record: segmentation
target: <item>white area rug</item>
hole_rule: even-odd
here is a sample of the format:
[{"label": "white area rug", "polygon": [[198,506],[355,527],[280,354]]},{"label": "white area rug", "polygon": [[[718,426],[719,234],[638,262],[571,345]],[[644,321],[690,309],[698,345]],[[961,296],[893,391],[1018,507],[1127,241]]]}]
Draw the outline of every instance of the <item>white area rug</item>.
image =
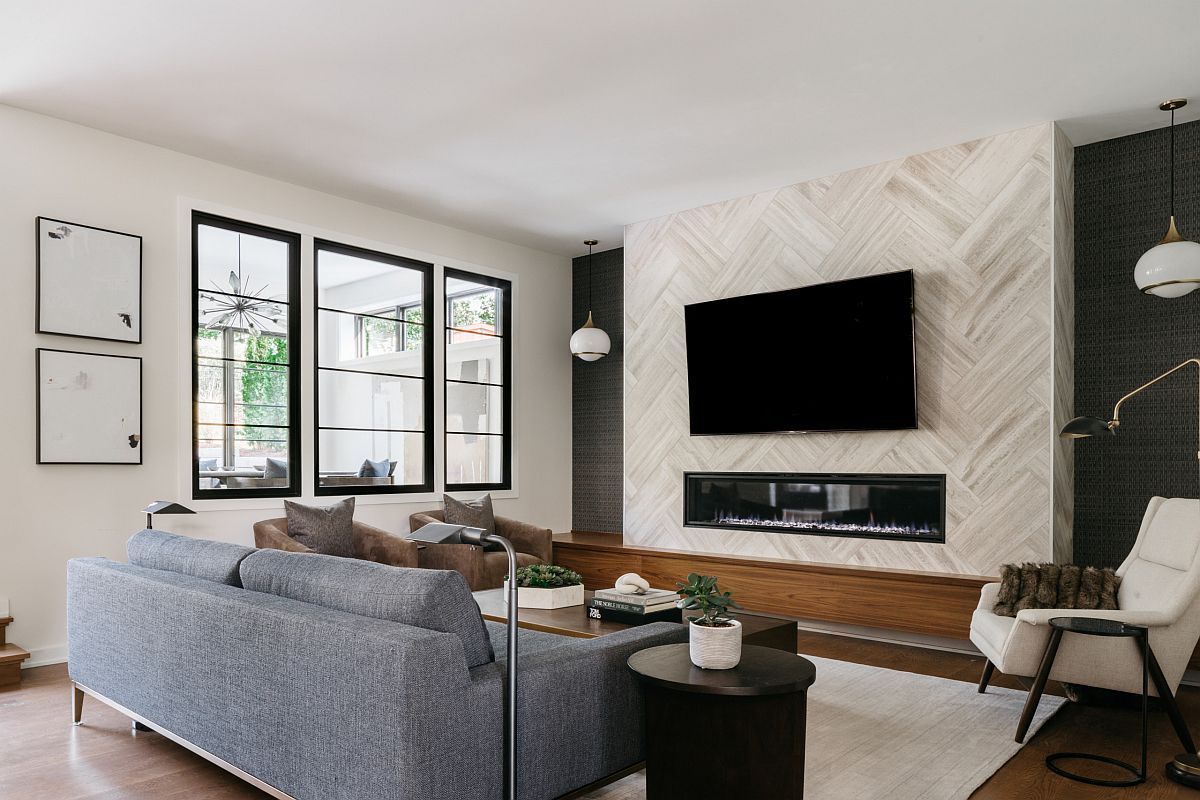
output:
[{"label": "white area rug", "polygon": [[[817,680],[808,695],[805,796],[814,800],[956,800],[964,799],[1021,749],[1013,739],[1026,692],[993,687],[980,696],[974,684],[822,658],[805,656],[817,666]],[[585,796],[594,800],[635,800],[644,797],[644,774],[636,773]],[[1027,740],[1067,701],[1044,694]]]}]

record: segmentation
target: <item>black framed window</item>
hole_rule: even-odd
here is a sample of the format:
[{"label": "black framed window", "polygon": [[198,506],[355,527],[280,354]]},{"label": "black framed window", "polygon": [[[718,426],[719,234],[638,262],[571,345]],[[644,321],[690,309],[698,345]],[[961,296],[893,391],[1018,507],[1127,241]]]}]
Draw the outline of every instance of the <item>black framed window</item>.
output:
[{"label": "black framed window", "polygon": [[315,492],[319,495],[418,492],[433,489],[433,343],[426,324],[433,314],[432,264],[318,239],[314,244],[316,453],[317,469]]},{"label": "black framed window", "polygon": [[299,320],[298,316],[300,235],[195,211],[192,218],[193,435],[193,497],[299,496],[300,447],[299,426]]},{"label": "black framed window", "polygon": [[447,490],[511,489],[511,282],[483,275],[447,268],[444,281],[445,299],[445,477]]}]

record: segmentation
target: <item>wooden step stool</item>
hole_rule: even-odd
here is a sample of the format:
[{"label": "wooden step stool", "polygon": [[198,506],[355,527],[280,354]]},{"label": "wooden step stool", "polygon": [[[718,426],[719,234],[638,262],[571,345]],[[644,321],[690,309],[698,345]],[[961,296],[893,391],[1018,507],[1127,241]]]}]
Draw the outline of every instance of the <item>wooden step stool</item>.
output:
[{"label": "wooden step stool", "polygon": [[5,632],[7,625],[13,621],[11,617],[0,617],[0,687],[12,686],[20,683],[21,677],[21,663],[30,658],[30,653],[17,645],[6,643]]}]

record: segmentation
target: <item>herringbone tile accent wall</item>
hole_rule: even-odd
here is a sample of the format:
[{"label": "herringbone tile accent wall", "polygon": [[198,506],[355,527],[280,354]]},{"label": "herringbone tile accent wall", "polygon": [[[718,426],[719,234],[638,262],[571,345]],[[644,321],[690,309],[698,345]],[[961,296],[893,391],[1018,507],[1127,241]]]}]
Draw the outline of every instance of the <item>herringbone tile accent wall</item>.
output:
[{"label": "herringbone tile accent wall", "polygon": [[[628,543],[688,550],[968,574],[996,575],[1001,563],[1052,558],[1052,472],[1065,462],[1053,437],[1055,314],[1053,187],[1055,130],[1046,124],[683,212],[625,228],[624,531]],[[916,270],[919,430],[901,432],[703,437],[689,436],[683,306],[688,303],[908,268]],[[942,545],[682,527],[682,474],[686,470],[943,473],[947,475],[947,543]],[[785,369],[747,384],[746,391],[805,391],[805,375]],[[1067,301],[1067,280],[1057,283],[1059,303]],[[714,371],[713,381],[731,379]]]}]

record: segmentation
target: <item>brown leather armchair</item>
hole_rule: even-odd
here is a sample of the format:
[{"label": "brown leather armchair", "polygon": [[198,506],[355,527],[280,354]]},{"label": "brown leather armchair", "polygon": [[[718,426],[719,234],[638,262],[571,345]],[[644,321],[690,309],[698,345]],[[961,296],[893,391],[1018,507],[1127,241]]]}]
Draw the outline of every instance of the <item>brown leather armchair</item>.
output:
[{"label": "brown leather armchair", "polygon": [[[392,566],[418,568],[418,549],[416,544],[365,523],[354,521],[352,525],[353,531],[353,557]],[[256,522],[253,527],[256,547],[299,552],[315,552],[310,548],[287,535],[287,518],[276,518]]]},{"label": "brown leather armchair", "polygon": [[[478,546],[462,544],[427,544],[419,552],[419,564],[421,568],[453,570],[459,571],[467,580],[472,591],[501,587],[507,572],[507,555],[501,551],[489,552]],[[496,533],[512,542],[519,566],[552,562],[552,530],[500,516],[495,516]],[[410,531],[417,531],[426,524],[445,521],[443,511],[435,510],[410,515]]]}]

